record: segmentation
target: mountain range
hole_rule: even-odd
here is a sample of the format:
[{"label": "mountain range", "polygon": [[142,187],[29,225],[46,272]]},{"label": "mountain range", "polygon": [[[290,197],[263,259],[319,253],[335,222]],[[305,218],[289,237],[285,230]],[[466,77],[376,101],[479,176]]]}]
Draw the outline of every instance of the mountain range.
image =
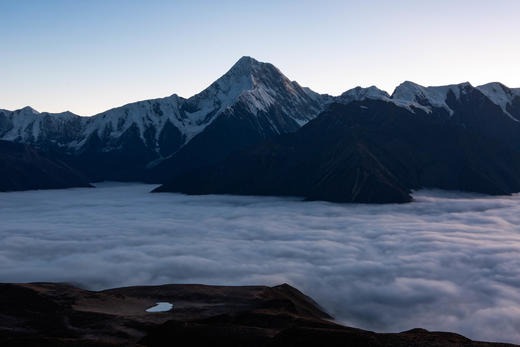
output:
[{"label": "mountain range", "polygon": [[410,190],[428,187],[496,194],[508,194],[520,191],[520,104],[520,89],[509,88],[497,82],[475,87],[467,83],[436,87],[424,87],[412,82],[403,82],[391,95],[375,87],[352,89],[336,97],[316,93],[287,78],[273,65],[244,56],[224,75],[199,94],[187,99],[174,95],[165,98],[142,101],[106,111],[91,117],[83,117],[67,112],[58,114],[40,113],[28,107],[14,111],[0,110],[0,139],[28,145],[84,174],[90,181],[111,180],[155,182],[164,184],[156,191],[171,191],[198,194],[218,193],[302,196],[306,198],[343,202],[405,202],[411,200]]},{"label": "mountain range", "polygon": [[115,108],[90,117],[83,117],[67,112],[56,114],[40,113],[28,107],[15,111],[0,110],[0,139],[28,144],[52,154],[84,172],[94,181],[105,180],[146,180],[158,182],[171,176],[170,170],[176,171],[199,166],[220,159],[235,149],[283,133],[294,131],[318,114],[330,97],[321,95],[290,81],[274,65],[258,62],[250,57],[243,57],[224,75],[199,94],[187,99],[174,95],[165,98],[142,101]]}]

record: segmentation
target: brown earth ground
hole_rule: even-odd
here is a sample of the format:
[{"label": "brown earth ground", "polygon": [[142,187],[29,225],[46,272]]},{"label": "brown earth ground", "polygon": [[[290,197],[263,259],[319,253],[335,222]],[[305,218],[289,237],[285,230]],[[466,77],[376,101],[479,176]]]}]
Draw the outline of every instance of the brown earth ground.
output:
[{"label": "brown earth ground", "polygon": [[[436,346],[513,346],[496,343],[476,342],[454,333],[432,332],[421,329],[414,329],[406,332],[381,334],[339,325],[311,299],[287,284],[273,287],[259,286],[240,286],[171,285],[130,287],[98,291],[88,291],[65,284],[45,283],[25,284],[0,284],[0,346],[216,346]],[[158,302],[170,302],[174,308],[167,312],[150,313],[145,311]]]}]

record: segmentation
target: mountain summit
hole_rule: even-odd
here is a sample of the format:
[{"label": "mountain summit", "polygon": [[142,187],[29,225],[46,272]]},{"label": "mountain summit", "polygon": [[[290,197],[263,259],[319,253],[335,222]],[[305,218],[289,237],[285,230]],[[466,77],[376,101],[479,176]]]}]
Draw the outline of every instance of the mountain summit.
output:
[{"label": "mountain summit", "polygon": [[45,152],[57,153],[59,158],[84,172],[93,180],[140,180],[144,178],[158,183],[170,176],[169,170],[180,171],[209,163],[222,158],[233,151],[275,135],[296,131],[302,125],[317,116],[331,97],[318,94],[291,81],[272,64],[260,62],[250,57],[242,57],[221,77],[201,92],[187,99],[174,94],[168,97],[137,102],[112,109],[90,117],[81,117],[70,113],[58,114],[40,113],[26,108],[16,111],[0,110],[0,139],[29,144]]},{"label": "mountain summit", "polygon": [[211,117],[207,123],[207,127],[177,152],[149,168],[146,179],[153,182],[163,182],[176,175],[191,169],[211,164],[223,159],[233,152],[274,136],[295,131],[319,114],[331,98],[327,95],[321,95],[302,87],[296,82],[291,81],[272,64],[259,62],[250,57],[242,57],[229,71],[202,92],[186,101],[188,105],[211,102],[215,110],[207,114]]}]

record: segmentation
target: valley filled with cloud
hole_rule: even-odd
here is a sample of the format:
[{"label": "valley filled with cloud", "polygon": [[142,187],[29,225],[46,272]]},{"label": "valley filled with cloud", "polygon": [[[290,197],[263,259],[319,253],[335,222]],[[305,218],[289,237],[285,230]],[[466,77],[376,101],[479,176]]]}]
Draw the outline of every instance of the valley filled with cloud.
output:
[{"label": "valley filled with cloud", "polygon": [[189,196],[177,194],[148,194],[156,186],[140,184],[102,183],[96,188],[0,193],[0,230],[3,237],[0,243],[0,281],[7,282],[52,281],[73,283],[88,289],[100,289],[140,284],[193,283],[234,285],[290,283],[313,298],[338,320],[350,326],[379,331],[401,331],[417,327],[461,333],[473,339],[513,342],[519,340],[520,310],[520,273],[520,195],[496,197],[438,191],[419,191],[414,194],[415,202],[408,204],[380,205],[341,204],[321,202],[304,202],[297,198],[222,196]]}]

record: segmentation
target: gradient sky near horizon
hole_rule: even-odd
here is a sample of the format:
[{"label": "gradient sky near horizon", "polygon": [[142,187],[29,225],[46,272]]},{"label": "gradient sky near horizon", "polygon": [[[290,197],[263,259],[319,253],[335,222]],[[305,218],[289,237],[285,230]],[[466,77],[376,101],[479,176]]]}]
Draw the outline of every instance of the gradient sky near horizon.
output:
[{"label": "gradient sky near horizon", "polygon": [[375,85],[390,92],[401,82],[409,80],[425,85],[439,85],[468,81],[476,85],[498,80],[511,87],[520,87],[520,1],[514,0],[356,1],[246,1],[224,0],[220,1],[48,0],[0,0],[0,108],[16,109],[29,105],[40,111],[59,112],[67,110],[87,116],[130,102],[176,94],[188,97],[202,90],[224,73],[242,56],[247,55],[272,63],[291,79],[318,92],[337,95],[353,87]]}]

